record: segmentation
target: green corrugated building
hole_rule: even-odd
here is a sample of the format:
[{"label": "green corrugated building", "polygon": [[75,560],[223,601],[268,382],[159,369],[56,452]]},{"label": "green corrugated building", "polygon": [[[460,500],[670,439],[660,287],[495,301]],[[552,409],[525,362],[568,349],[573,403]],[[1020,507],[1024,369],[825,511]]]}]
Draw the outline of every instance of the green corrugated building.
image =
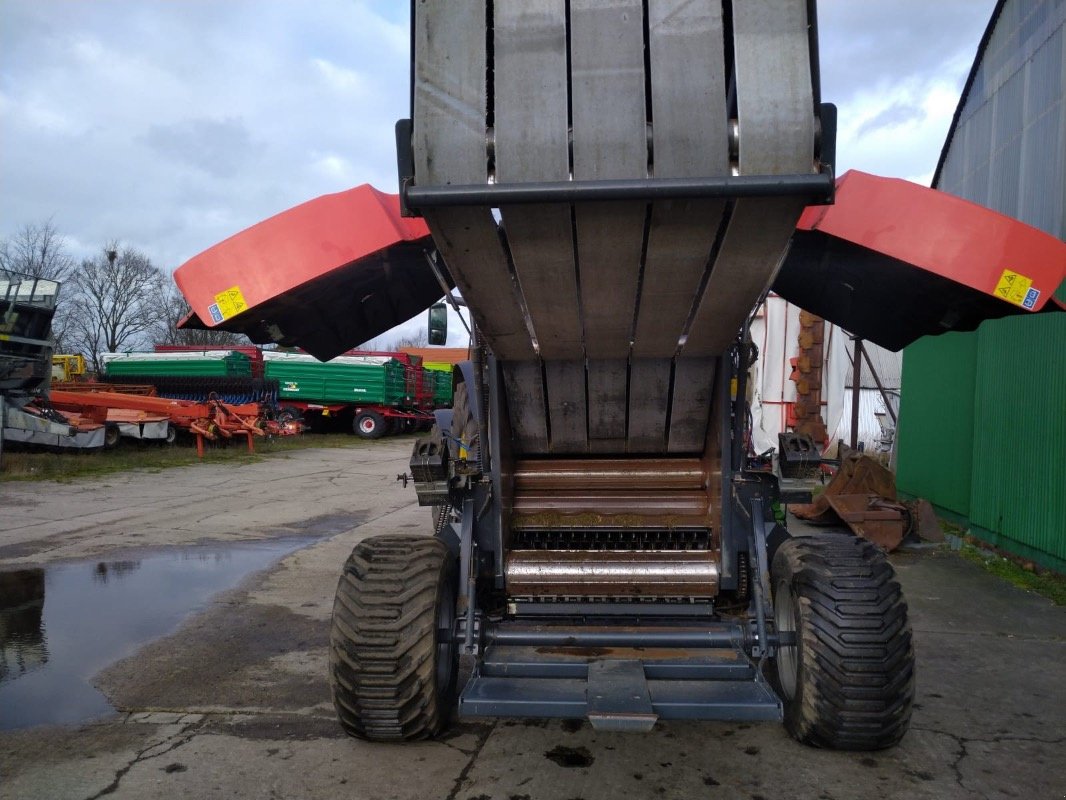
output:
[{"label": "green corrugated building", "polygon": [[[904,351],[901,413],[898,437],[898,486],[905,494],[928,498],[944,516],[962,523],[984,541],[1058,570],[1066,572],[1066,313],[988,320],[974,333],[954,333],[922,339]],[[987,206],[1066,240],[1066,5],[1048,0],[1000,0],[983,38],[935,173],[934,187]],[[1066,302],[1066,283],[1056,296]]]}]

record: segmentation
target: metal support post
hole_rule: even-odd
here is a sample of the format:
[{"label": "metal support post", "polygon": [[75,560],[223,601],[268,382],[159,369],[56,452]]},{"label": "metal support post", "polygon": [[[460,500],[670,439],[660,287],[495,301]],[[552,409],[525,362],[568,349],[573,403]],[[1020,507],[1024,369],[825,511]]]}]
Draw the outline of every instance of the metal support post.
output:
[{"label": "metal support post", "polygon": [[752,583],[756,620],[757,640],[752,651],[752,656],[760,659],[771,655],[768,639],[766,621],[771,591],[769,569],[767,558],[765,521],[762,497],[757,496],[751,499],[751,525],[749,537],[749,557],[753,559],[754,575],[755,579]]},{"label": "metal support post", "polygon": [[476,586],[477,570],[474,560],[476,556],[473,532],[475,509],[473,497],[468,496],[463,503],[460,537],[460,586],[465,594],[465,616],[463,654],[471,654],[475,653],[474,642],[474,615],[476,604]]},{"label": "metal support post", "polygon": [[861,384],[861,378],[863,346],[862,339],[855,337],[853,341],[852,368],[853,372],[852,379],[852,396],[851,417],[850,446],[853,450],[858,448],[858,433]]}]

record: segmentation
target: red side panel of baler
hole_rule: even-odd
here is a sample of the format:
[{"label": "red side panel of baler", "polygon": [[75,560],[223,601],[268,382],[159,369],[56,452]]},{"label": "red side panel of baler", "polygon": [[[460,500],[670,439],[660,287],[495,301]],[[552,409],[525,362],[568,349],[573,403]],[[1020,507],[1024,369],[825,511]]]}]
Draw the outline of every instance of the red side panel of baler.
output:
[{"label": "red side panel of baler", "polygon": [[984,319],[1062,309],[1052,296],[1066,277],[1066,244],[1057,238],[1011,218],[959,198],[906,181],[850,171],[838,179],[835,205],[808,208],[799,222],[793,243],[773,288],[790,301],[837,324],[852,333],[892,349],[899,349],[920,337],[952,330],[973,330]]},{"label": "red side panel of baler", "polygon": [[398,197],[364,186],[317,198],[254,225],[189,260],[175,272],[175,281],[194,312],[183,325],[245,332],[253,341],[298,345],[319,358],[329,358],[370,339],[422,311],[444,294],[425,261],[424,251],[433,247],[425,222],[400,216]]}]

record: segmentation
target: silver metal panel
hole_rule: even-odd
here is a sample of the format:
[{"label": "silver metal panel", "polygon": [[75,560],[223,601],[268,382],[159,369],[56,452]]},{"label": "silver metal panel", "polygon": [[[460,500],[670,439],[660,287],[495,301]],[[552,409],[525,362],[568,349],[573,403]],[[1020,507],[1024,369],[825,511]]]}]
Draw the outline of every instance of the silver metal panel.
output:
[{"label": "silver metal panel", "polygon": [[586,423],[586,378],[584,361],[546,361],[544,367],[547,389],[547,401],[550,424],[550,451],[554,453],[584,453],[587,448]]},{"label": "silver metal panel", "polygon": [[[569,179],[568,125],[567,23],[565,0],[498,0],[494,8],[496,180],[506,183]],[[506,207],[501,210],[504,229],[543,360],[549,363],[546,369],[548,405],[554,450],[561,452],[581,452],[586,448],[584,357],[570,214],[568,205]],[[558,359],[573,362],[568,365],[550,364]]]},{"label": "silver metal panel", "polygon": [[[660,178],[728,175],[728,128],[724,66],[722,4],[713,0],[651,0],[648,5],[648,38],[654,145],[654,176]],[[653,204],[633,347],[634,364],[631,373],[628,440],[629,452],[662,451],[666,443],[668,386],[655,400],[649,393],[657,387],[664,370],[669,380],[670,362],[655,364],[645,359],[673,359],[688,315],[707,265],[725,205],[718,201],[674,202]],[[709,413],[709,405],[678,409],[682,419]],[[697,399],[697,394],[682,392],[679,400]]]},{"label": "silver metal panel", "polygon": [[588,687],[586,691],[589,721],[596,730],[647,732],[651,730],[659,717],[652,708],[643,662],[636,659],[615,659],[594,660],[588,664],[587,671]]},{"label": "silver metal panel", "polygon": [[[672,366],[672,359],[647,359],[634,357],[630,364],[629,421],[627,443],[627,451],[631,453],[663,453],[666,448],[666,428]],[[705,407],[702,411],[706,415],[709,410]]]},{"label": "silver metal panel", "polygon": [[667,448],[669,453],[701,453],[706,445],[709,413],[712,406],[716,361],[712,358],[680,358],[675,362],[673,402]]},{"label": "silver metal panel", "polygon": [[624,453],[626,448],[626,418],[627,402],[626,397],[628,362],[622,359],[598,360],[589,359],[587,364],[588,420],[589,451],[599,453]]},{"label": "silver metal panel", "polygon": [[[573,173],[575,179],[644,178],[647,174],[647,123],[645,111],[643,5],[639,0],[571,0],[571,73],[573,121]],[[588,370],[589,449],[599,452],[625,451],[626,372],[643,244],[644,204],[582,204],[575,211],[579,279]]]},{"label": "silver metal panel", "polygon": [[[732,9],[739,126],[739,170],[741,175],[806,174],[813,171],[815,121],[810,63],[806,0],[763,0],[757,3],[737,3]],[[775,198],[737,201],[722,247],[688,334],[683,353],[688,356],[712,356],[724,352],[761,295],[772,282],[804,205],[803,200]]]},{"label": "silver metal panel", "polygon": [[540,363],[537,359],[517,362],[505,362],[501,364],[512,432],[516,449],[525,453],[543,453],[548,451],[544,389]]},{"label": "silver metal panel", "polygon": [[[453,0],[447,4],[416,4],[415,37],[414,124],[413,139],[416,179],[422,186],[487,182],[486,109],[486,5],[480,0]],[[526,328],[519,296],[489,208],[472,209],[442,209],[425,213],[426,221],[449,270],[470,305],[483,332],[497,356],[503,359],[533,358],[534,350]]]}]

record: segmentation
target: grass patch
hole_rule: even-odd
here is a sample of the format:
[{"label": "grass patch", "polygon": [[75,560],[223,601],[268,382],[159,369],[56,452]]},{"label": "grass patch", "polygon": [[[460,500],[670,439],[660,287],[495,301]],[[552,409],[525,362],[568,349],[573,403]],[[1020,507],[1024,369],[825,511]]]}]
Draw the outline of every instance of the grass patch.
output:
[{"label": "grass patch", "polygon": [[959,552],[964,559],[980,566],[988,572],[1004,580],[1021,589],[1034,592],[1061,606],[1066,604],[1066,576],[1047,570],[1037,571],[1028,569],[1012,560],[969,543],[964,542]]},{"label": "grass patch", "polygon": [[255,454],[247,453],[246,441],[243,437],[225,442],[205,442],[205,455],[202,460],[197,457],[195,442],[191,437],[180,439],[174,446],[124,439],[112,450],[53,452],[4,450],[0,472],[0,481],[25,481],[48,480],[63,482],[135,470],[157,473],[169,468],[201,463],[210,464],[223,462],[238,465],[257,462],[271,455],[310,448],[365,448],[373,443],[358,437],[342,433],[308,433],[298,436],[255,439]]}]

